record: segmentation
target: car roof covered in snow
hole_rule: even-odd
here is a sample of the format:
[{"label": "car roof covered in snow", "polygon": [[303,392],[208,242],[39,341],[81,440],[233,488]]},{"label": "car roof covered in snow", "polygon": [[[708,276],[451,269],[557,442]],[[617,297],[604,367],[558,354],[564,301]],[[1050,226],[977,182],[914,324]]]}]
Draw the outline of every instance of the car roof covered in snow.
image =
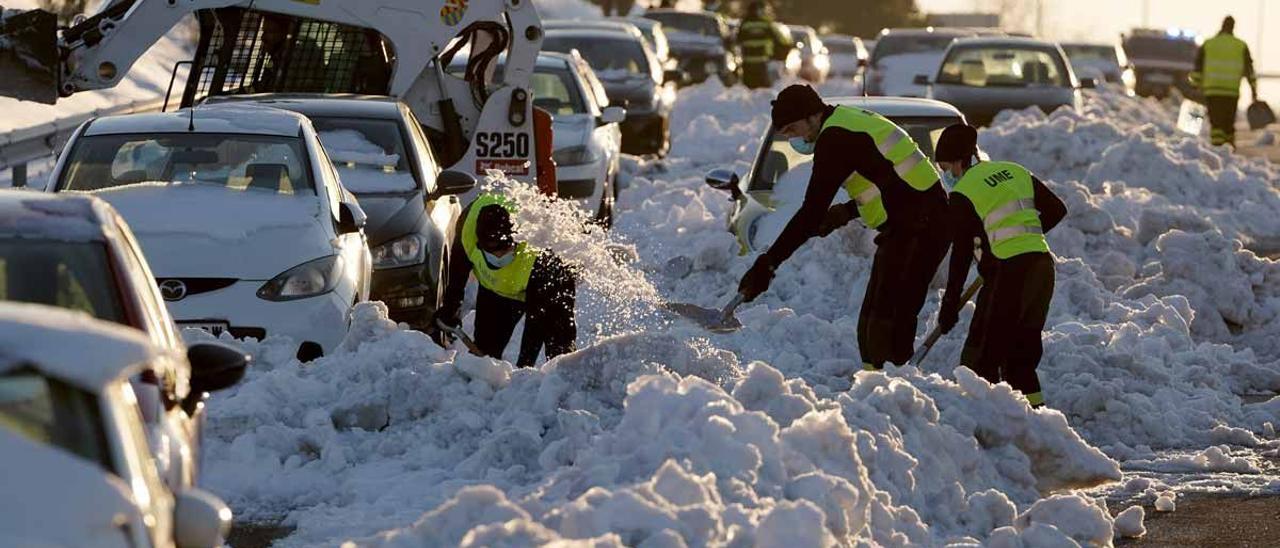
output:
[{"label": "car roof covered in snow", "polygon": [[971,29],[955,27],[924,27],[922,28],[888,28],[884,29],[879,33],[879,37],[890,35],[913,36],[938,35],[963,36],[972,36],[976,33]]},{"label": "car roof covered in snow", "polygon": [[[570,62],[575,58],[570,54],[561,52],[544,51],[540,51],[536,60],[535,69],[539,68],[548,69],[564,69],[570,66]],[[453,58],[448,67],[450,71],[464,69],[470,58],[464,54],[458,54]],[[500,65],[505,63],[505,54],[498,56],[498,62]]]},{"label": "car roof covered in snow", "polygon": [[400,118],[399,100],[386,96],[346,94],[265,93],[241,95],[212,97],[206,100],[205,105],[220,106],[249,104],[267,106],[300,113],[305,116],[328,117],[334,116],[376,119],[396,119]]},{"label": "car roof covered in snow", "polygon": [[619,27],[615,28],[601,27],[560,27],[547,29],[545,34],[549,37],[556,36],[569,36],[577,38],[594,39],[609,39],[630,38],[637,41],[644,42],[643,34],[636,28],[625,28]]},{"label": "car roof covered in snow", "polygon": [[302,115],[285,110],[245,103],[197,106],[192,117],[190,109],[161,113],[132,114],[128,115],[103,117],[90,122],[84,134],[89,136],[100,135],[147,133],[188,133],[193,117],[195,133],[245,134],[295,137],[299,135],[303,126],[309,123]]},{"label": "car roof covered in snow", "polygon": [[97,393],[108,384],[131,375],[160,354],[141,331],[121,325],[95,319],[83,312],[42,305],[8,302],[0,302],[0,374],[19,369],[30,367],[88,391]]},{"label": "car roof covered in snow", "polygon": [[19,238],[84,242],[85,241],[106,241],[107,220],[112,218],[112,207],[106,202],[91,195],[78,193],[49,193],[24,190],[7,190],[0,193],[0,239]]},{"label": "car roof covered in snow", "polygon": [[872,97],[856,96],[844,96],[827,99],[831,104],[861,108],[878,113],[888,118],[905,117],[962,117],[961,113],[953,106],[945,102],[929,99],[905,97],[894,97],[876,96]]},{"label": "car roof covered in snow", "polygon": [[975,37],[958,39],[951,44],[951,49],[988,48],[1019,48],[1042,49],[1050,50],[1057,49],[1057,44],[1053,42],[1032,38],[1013,36],[989,36],[985,37]]}]

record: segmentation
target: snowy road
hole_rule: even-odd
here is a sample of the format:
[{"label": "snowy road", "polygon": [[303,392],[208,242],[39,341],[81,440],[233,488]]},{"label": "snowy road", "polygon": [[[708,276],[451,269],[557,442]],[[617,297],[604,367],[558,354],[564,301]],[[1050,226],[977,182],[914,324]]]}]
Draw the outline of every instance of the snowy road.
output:
[{"label": "snowy road", "polygon": [[[1094,96],[1083,113],[1009,115],[981,136],[992,157],[1019,160],[1047,179],[1072,212],[1051,237],[1060,276],[1041,370],[1051,411],[1031,412],[1006,386],[993,387],[954,365],[960,337],[944,339],[921,370],[856,373],[854,326],[869,263],[870,235],[854,226],[808,244],[780,271],[771,291],[739,314],[746,327],[735,335],[712,335],[655,313],[662,298],[717,304],[727,299],[752,258],[739,256],[724,224],[728,201],[700,181],[705,169],[728,166],[744,171],[765,124],[769,93],[723,88],[713,83],[684,91],[676,108],[673,157],[661,162],[631,161],[616,231],[608,235],[571,231],[573,210],[522,196],[524,220],[540,223],[524,236],[585,264],[580,315],[582,351],[531,371],[440,350],[419,334],[395,329],[368,306],[343,351],[301,367],[278,340],[246,344],[260,365],[240,387],[210,403],[205,481],[248,521],[280,521],[291,530],[285,546],[331,545],[345,539],[387,546],[549,542],[560,537],[632,544],[681,540],[693,546],[738,539],[808,545],[865,541],[887,545],[1065,540],[1101,545],[1134,528],[1134,512],[1115,522],[1102,499],[1161,505],[1192,489],[1276,494],[1280,484],[1265,455],[1277,452],[1280,399],[1241,397],[1280,389],[1280,267],[1241,248],[1280,235],[1276,168],[1174,133],[1169,107],[1105,94]],[[666,268],[677,255],[691,259],[688,274]],[[623,246],[634,249],[627,264],[613,260]]]}]

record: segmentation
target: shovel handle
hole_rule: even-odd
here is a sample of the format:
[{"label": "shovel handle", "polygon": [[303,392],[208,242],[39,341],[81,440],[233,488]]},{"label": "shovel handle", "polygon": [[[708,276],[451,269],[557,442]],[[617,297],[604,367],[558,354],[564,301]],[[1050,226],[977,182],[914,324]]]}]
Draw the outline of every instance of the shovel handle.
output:
[{"label": "shovel handle", "polygon": [[[940,326],[935,326],[919,349],[913,355],[910,359],[909,363],[913,365],[919,365],[922,360],[926,357],[936,342],[941,338],[942,334]],[[977,292],[983,284],[983,278],[979,275],[966,289],[961,297],[961,303],[967,303]]]},{"label": "shovel handle", "polygon": [[436,325],[445,332],[461,340],[471,353],[478,356],[486,356],[470,337],[459,327],[454,327],[437,320]]}]

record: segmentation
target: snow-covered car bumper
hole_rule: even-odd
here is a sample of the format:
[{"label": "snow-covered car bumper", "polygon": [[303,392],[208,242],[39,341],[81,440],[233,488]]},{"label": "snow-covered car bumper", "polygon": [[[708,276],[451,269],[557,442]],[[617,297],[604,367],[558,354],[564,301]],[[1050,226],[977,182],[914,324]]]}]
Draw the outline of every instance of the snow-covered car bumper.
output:
[{"label": "snow-covered car bumper", "polygon": [[341,284],[332,291],[316,296],[287,301],[270,301],[258,297],[257,292],[265,282],[240,280],[227,287],[209,292],[186,296],[180,300],[167,302],[171,314],[179,327],[194,327],[206,329],[216,334],[226,331],[236,338],[252,337],[260,340],[270,336],[288,336],[298,343],[300,351],[315,344],[325,354],[332,353],[348,333],[351,309],[356,299],[356,289]]},{"label": "snow-covered car bumper", "polygon": [[579,165],[557,166],[557,172],[558,195],[562,198],[578,200],[584,208],[594,212],[600,201],[601,193],[608,175],[608,158],[601,158],[593,162]]}]

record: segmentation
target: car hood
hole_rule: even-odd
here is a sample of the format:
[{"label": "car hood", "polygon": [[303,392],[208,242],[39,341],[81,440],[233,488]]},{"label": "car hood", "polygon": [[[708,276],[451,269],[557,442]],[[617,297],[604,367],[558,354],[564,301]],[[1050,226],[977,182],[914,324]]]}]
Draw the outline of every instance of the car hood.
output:
[{"label": "car hood", "polygon": [[557,116],[553,124],[553,149],[560,150],[574,146],[585,145],[590,141],[595,126],[593,118],[587,115],[570,115],[568,116]]},{"label": "car hood", "polygon": [[335,246],[321,222],[320,202],[312,195],[291,196],[251,190],[240,191],[216,185],[144,183],[92,192],[113,205],[124,217],[139,240],[153,273],[158,277],[209,277],[266,280],[306,261],[334,254]]},{"label": "car hood", "polygon": [[0,498],[0,530],[7,541],[19,545],[44,546],[111,546],[103,538],[119,539],[118,546],[125,546],[126,540],[119,532],[118,518],[135,516],[137,511],[132,505],[128,485],[118,477],[105,471],[98,465],[59,449],[33,442],[6,429],[0,429],[0,454],[4,455],[5,467],[22,473],[0,474],[0,492],[11,494]]},{"label": "car hood", "polygon": [[364,229],[370,247],[375,247],[409,233],[416,232],[423,221],[426,214],[424,197],[419,193],[408,193],[404,194],[393,194],[357,195],[358,202],[368,218]]},{"label": "car hood", "polygon": [[920,97],[924,96],[924,87],[913,83],[915,76],[921,74],[934,77],[942,60],[943,51],[893,55],[882,58],[877,63],[877,71],[884,76],[881,82],[881,94],[890,96],[899,95]]},{"label": "car hood", "polygon": [[1019,110],[1034,106],[1039,107],[1048,112],[1060,106],[1073,104],[1075,96],[1072,88],[1058,87],[990,87],[980,88],[941,84],[935,84],[933,90],[933,98],[952,104],[964,113],[970,123],[983,124],[988,122],[1000,111],[1010,109]]}]

